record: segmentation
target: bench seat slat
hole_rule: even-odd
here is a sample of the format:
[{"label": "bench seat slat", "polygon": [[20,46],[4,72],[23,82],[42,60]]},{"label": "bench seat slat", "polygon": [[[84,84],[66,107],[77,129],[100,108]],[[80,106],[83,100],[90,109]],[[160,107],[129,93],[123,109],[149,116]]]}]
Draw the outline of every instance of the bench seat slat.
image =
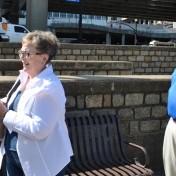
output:
[{"label": "bench seat slat", "polygon": [[[83,119],[76,118],[76,122],[78,126],[77,130],[78,129],[79,141],[78,140],[79,145],[79,149],[81,156],[81,161],[82,165],[86,168],[85,170],[88,175],[92,175],[92,173],[96,175],[103,175],[95,169],[95,168],[90,165],[90,162],[87,162],[84,156],[85,154],[83,143],[83,133],[82,128],[80,128],[79,127],[81,127],[81,123],[83,123],[82,120]],[[103,170],[103,173],[109,176],[110,176],[112,175]],[[84,135],[84,138],[86,141],[85,137]],[[90,146],[85,146],[88,147]]]},{"label": "bench seat slat", "polygon": [[[111,151],[112,152],[113,162],[111,159],[111,163],[116,163],[116,161],[118,165],[120,163],[118,162],[117,162],[116,158],[118,158],[115,153],[114,146],[113,137],[113,133],[114,131],[114,134],[118,136],[117,132],[115,132],[117,128],[115,121],[112,120],[110,116],[106,116],[103,118],[105,118],[107,125],[108,134],[109,138]],[[135,174],[134,173],[138,175],[142,173],[140,172],[136,169],[132,167],[128,166],[128,168],[124,168],[127,166],[124,167],[119,167],[123,170],[125,171],[129,171],[127,172],[131,175]],[[122,163],[121,164],[121,165],[125,165],[123,164],[127,162],[125,160],[122,156],[121,154],[120,157],[121,155],[120,159],[124,162]],[[116,137],[115,139],[117,140],[114,142],[118,144],[119,142],[118,143],[119,138]],[[114,125],[113,127],[113,131],[112,129],[112,123],[110,122],[114,122],[113,125]],[[103,119],[102,115],[100,118]],[[123,152],[118,152],[121,153]],[[119,148],[118,146],[117,148]]]},{"label": "bench seat slat", "polygon": [[[100,155],[100,157],[104,165],[105,165],[104,168],[108,168],[107,167],[111,168],[111,166],[109,162],[104,157],[102,145],[101,135],[101,131],[105,130],[101,128],[100,129],[99,121],[100,123],[100,119],[97,115],[94,119],[95,120],[96,128],[97,135],[98,141],[98,147]],[[115,165],[114,168],[112,168],[114,170],[118,173],[124,176],[128,175],[122,170],[118,168],[115,169]],[[102,125],[101,127],[103,127]]]},{"label": "bench seat slat", "polygon": [[[70,123],[72,127],[71,130],[71,139],[74,150],[74,156],[75,156],[77,157],[72,157],[72,161],[70,163],[68,167],[71,168],[72,173],[71,171],[71,173],[69,172],[66,173],[69,174],[69,175],[74,173],[78,173],[78,175],[82,176],[91,175],[89,176],[94,175],[90,172],[89,172],[87,168],[83,167],[81,161],[80,163],[78,148],[77,144],[76,135],[77,135],[75,125],[75,119],[70,119]],[[72,163],[76,163],[76,165],[74,164]]]},{"label": "bench seat slat", "polygon": [[[112,169],[108,168],[107,169],[107,165],[105,165],[102,163],[101,162],[98,158],[99,158],[97,155],[98,151],[97,150],[95,139],[96,134],[94,129],[93,126],[94,128],[93,122],[91,117],[89,117],[87,118],[88,122],[88,123],[90,127],[90,132],[92,144],[92,148],[94,155],[94,162],[92,159],[91,162],[93,162],[94,165],[96,161],[96,165],[98,165],[98,167],[96,166],[97,168],[102,167],[100,168],[105,168],[105,170],[113,174],[114,175],[120,175]],[[88,139],[88,136],[89,135],[86,135],[87,134],[89,133],[87,132],[89,131],[85,131],[85,132],[86,138]],[[127,175],[119,170],[119,174],[120,173],[125,176]],[[87,124],[86,124],[83,125],[87,127]],[[91,156],[90,152],[89,150],[89,153]],[[87,140],[87,142],[88,141],[90,140]],[[85,121],[83,122],[85,123]]]},{"label": "bench seat slat", "polygon": [[[111,124],[113,123],[110,123],[110,117],[108,116],[100,116],[100,118],[105,120],[107,122],[105,122],[107,125],[107,130],[110,143],[110,145],[111,149],[113,148],[113,143],[112,139],[113,135],[112,129],[111,126],[112,128]],[[124,171],[127,171],[128,174],[133,175],[134,175],[134,173],[138,175],[142,173],[137,170],[131,167],[128,167],[128,169],[123,167],[118,167],[120,168]],[[106,150],[107,155],[109,155],[109,151],[111,151],[112,153],[112,159],[115,155],[115,151],[113,154],[113,151],[114,150]],[[109,163],[110,161],[112,166],[113,165],[117,162],[115,160],[113,161],[109,156]],[[115,132],[115,130],[117,128],[113,128]],[[107,138],[105,137],[104,137],[105,139]],[[117,165],[119,163],[118,161]],[[120,164],[123,165],[123,163]],[[106,143],[108,142],[107,140]]]},{"label": "bench seat slat", "polygon": [[[88,120],[91,128],[90,131],[92,138],[90,139],[94,139],[94,135],[92,127],[93,127],[92,124],[93,126],[91,119],[89,119],[83,118],[85,119],[81,119],[83,120],[84,132],[85,139],[86,145],[86,152],[88,160],[88,163],[91,164],[92,167],[97,169],[97,168],[101,168],[99,167],[101,166],[97,166],[100,164],[97,159],[97,156],[95,159],[96,162],[94,162],[92,157],[91,155],[91,151],[89,146],[91,146],[91,147],[94,151],[96,149],[95,140],[92,140],[92,145],[90,144],[89,140],[88,131],[88,127],[87,122]],[[110,174],[115,174],[115,172],[113,170],[109,169],[102,170],[102,169],[98,169],[99,173],[100,172],[104,174],[107,174],[112,173]],[[104,171],[106,170],[109,172]],[[94,152],[95,154],[95,151]],[[102,168],[102,165],[101,167]]]}]

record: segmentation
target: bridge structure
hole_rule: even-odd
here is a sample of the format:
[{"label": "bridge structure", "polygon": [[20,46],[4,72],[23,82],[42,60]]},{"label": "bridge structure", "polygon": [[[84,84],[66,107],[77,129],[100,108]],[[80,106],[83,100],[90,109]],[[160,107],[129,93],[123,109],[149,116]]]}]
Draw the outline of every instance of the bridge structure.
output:
[{"label": "bridge structure", "polygon": [[[47,23],[45,17],[47,17],[47,12],[56,12],[73,13],[78,14],[81,8],[83,14],[95,15],[121,17],[131,18],[138,19],[144,19],[172,21],[172,22],[176,21],[175,10],[176,12],[176,1],[174,0],[116,0],[79,0],[79,2],[68,2],[68,0],[0,0],[0,8],[8,10],[13,16],[19,12],[19,8],[27,11],[27,27],[31,30],[37,28],[41,28],[46,29]],[[29,23],[29,19],[33,24]]]},{"label": "bridge structure", "polygon": [[[83,43],[89,42],[92,38],[95,42],[100,44],[104,42],[106,44],[133,45],[135,41],[135,24],[126,25],[125,23],[118,23],[120,24],[124,24],[119,26],[118,24],[113,25],[113,27],[110,27],[110,24],[105,26],[102,25],[102,26],[94,24],[89,24],[83,23],[82,26],[83,34],[84,32],[83,38],[88,39],[88,40],[84,41],[83,39]],[[138,25],[136,37],[137,37],[138,44],[148,44],[152,39],[164,41],[168,41],[171,39],[176,39],[176,30],[171,30],[167,28],[159,28],[158,30],[147,27],[150,25],[145,25],[147,26],[140,24],[142,25]],[[68,23],[53,21],[50,25],[50,29],[59,39],[61,36],[66,38],[70,37],[75,38],[77,37],[78,29],[78,23],[74,23],[72,22]],[[95,41],[98,40],[100,41]]]}]

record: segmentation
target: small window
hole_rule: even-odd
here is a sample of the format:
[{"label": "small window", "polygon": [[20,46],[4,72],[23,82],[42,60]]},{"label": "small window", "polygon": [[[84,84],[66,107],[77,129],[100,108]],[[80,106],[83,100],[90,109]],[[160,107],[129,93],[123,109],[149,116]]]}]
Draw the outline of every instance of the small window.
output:
[{"label": "small window", "polygon": [[54,12],[54,17],[60,17],[58,12]]},{"label": "small window", "polygon": [[101,20],[101,16],[95,16],[96,21],[97,20]]},{"label": "small window", "polygon": [[52,18],[52,12],[48,12],[48,17]]},{"label": "small window", "polygon": [[117,22],[117,17],[111,17],[111,20],[116,20]]},{"label": "small window", "polygon": [[82,15],[82,19],[87,19],[87,15]]},{"label": "small window", "polygon": [[73,18],[73,14],[67,13],[67,18]]},{"label": "small window", "polygon": [[27,33],[26,29],[22,27],[18,26],[14,26],[14,28],[15,32],[20,33]]},{"label": "small window", "polygon": [[79,14],[75,14],[74,13],[73,18],[79,18]]},{"label": "small window", "polygon": [[102,16],[102,20],[106,20],[108,18],[106,16]]},{"label": "small window", "polygon": [[94,16],[92,15],[88,15],[88,19],[94,19]]},{"label": "small window", "polygon": [[60,18],[66,18],[66,13],[60,13]]}]

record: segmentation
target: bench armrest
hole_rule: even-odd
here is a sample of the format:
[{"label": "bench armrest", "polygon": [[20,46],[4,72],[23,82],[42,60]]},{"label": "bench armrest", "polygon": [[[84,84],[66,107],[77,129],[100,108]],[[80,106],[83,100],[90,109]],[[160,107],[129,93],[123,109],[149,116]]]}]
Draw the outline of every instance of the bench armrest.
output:
[{"label": "bench armrest", "polygon": [[146,149],[143,147],[139,145],[132,143],[127,142],[127,141],[122,138],[121,139],[124,143],[137,148],[140,149],[144,152],[145,158],[145,164],[144,165],[140,164],[140,163],[137,158],[134,158],[135,164],[143,168],[145,168],[149,163],[149,155]]},{"label": "bench armrest", "polygon": [[149,164],[149,155],[146,149],[143,147],[133,143],[129,143],[129,145],[130,145],[137,148],[141,149],[144,153],[145,157],[145,164],[143,165],[140,164],[137,158],[134,158],[134,160],[136,164],[136,165],[140,166],[144,168],[145,167]]}]

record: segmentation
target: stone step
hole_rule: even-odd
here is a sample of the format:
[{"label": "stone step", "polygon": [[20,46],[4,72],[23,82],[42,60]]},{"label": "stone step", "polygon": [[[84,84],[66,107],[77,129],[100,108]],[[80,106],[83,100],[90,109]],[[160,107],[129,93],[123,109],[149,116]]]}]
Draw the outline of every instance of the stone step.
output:
[{"label": "stone step", "polygon": [[[53,69],[57,75],[105,75],[132,75],[133,64],[132,62],[124,61],[88,61],[68,60],[52,60]],[[17,71],[22,69],[22,64],[20,60],[18,59],[0,59],[0,70],[3,76],[17,75],[20,73]]]}]

